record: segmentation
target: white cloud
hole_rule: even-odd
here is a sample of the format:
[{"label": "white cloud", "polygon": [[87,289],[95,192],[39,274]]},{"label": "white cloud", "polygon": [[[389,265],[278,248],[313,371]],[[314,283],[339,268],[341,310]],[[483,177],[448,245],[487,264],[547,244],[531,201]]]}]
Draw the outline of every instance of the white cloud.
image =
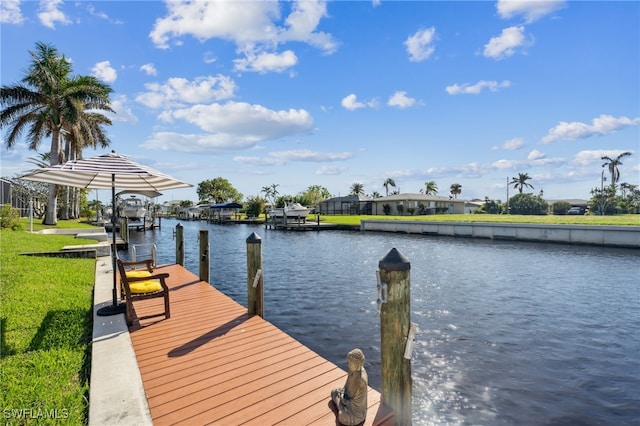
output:
[{"label": "white cloud", "polygon": [[352,111],[357,109],[364,108],[366,105],[363,103],[357,101],[357,98],[355,94],[351,94],[342,99],[341,104],[344,108]]},{"label": "white cloud", "polygon": [[411,62],[420,62],[426,60],[434,53],[435,49],[434,43],[435,39],[435,28],[431,26],[431,28],[420,30],[408,37],[408,39],[403,43],[406,47]]},{"label": "white cloud", "polygon": [[208,51],[204,53],[204,55],[203,59],[206,64],[210,64],[216,62],[217,59],[213,53],[209,51]]},{"label": "white cloud", "polygon": [[560,140],[571,140],[582,139],[597,135],[605,135],[616,131],[624,127],[637,126],[640,122],[640,117],[634,119],[630,119],[626,117],[621,117],[617,118],[610,115],[603,115],[593,119],[591,125],[580,122],[562,122],[550,129],[548,135],[541,140],[541,143],[546,144]]},{"label": "white cloud", "polygon": [[148,75],[153,76],[157,75],[157,71],[155,67],[152,63],[149,63],[145,64],[140,67],[140,71],[142,71],[146,73]]},{"label": "white cloud", "polygon": [[105,20],[110,21],[110,19],[108,15],[104,12],[98,11],[96,9],[93,5],[87,5],[86,10],[92,15]]},{"label": "white cloud", "polygon": [[495,169],[501,170],[508,169],[514,169],[518,167],[522,164],[522,160],[511,160],[501,159],[503,160],[498,160],[491,163],[491,167]]},{"label": "white cloud", "polygon": [[603,156],[607,156],[611,158],[614,158],[626,151],[622,150],[584,150],[577,153],[573,159],[572,163],[579,166],[589,166],[597,162],[599,165],[603,164],[603,160],[601,159]]},{"label": "white cloud", "polygon": [[256,52],[252,51],[245,52],[245,57],[240,59],[236,59],[233,61],[235,65],[234,68],[237,71],[250,71],[262,73],[271,72],[282,72],[297,64],[297,57],[293,51],[288,50],[279,54],[277,53]]},{"label": "white cloud", "polygon": [[408,97],[406,91],[397,91],[388,99],[387,105],[394,107],[403,108],[407,108],[415,105],[417,101],[413,98]]},{"label": "white cloud", "polygon": [[530,160],[537,160],[542,159],[546,157],[546,155],[540,151],[534,149],[529,153],[527,158]]},{"label": "white cloud", "polygon": [[109,61],[103,61],[96,64],[92,69],[93,75],[107,83],[113,83],[117,78],[117,73],[115,69],[111,66]]},{"label": "white cloud", "polygon": [[0,23],[5,24],[21,24],[24,22],[24,18],[21,12],[20,5],[22,0],[2,0],[0,3]]},{"label": "white cloud", "polygon": [[55,24],[58,22],[62,24],[70,24],[71,22],[62,11],[57,8],[63,4],[63,0],[41,0],[39,4],[39,10],[38,17],[41,23],[48,28],[55,29]]},{"label": "white cloud", "polygon": [[176,106],[181,106],[187,104],[205,103],[218,100],[222,100],[232,98],[236,89],[235,82],[229,77],[222,75],[197,77],[191,81],[184,78],[175,77],[168,79],[164,84],[154,83],[150,83],[145,85],[147,92],[140,94],[136,97],[136,101],[152,108],[156,108]]},{"label": "white cloud", "polygon": [[171,151],[193,153],[225,151],[250,148],[254,146],[257,141],[249,139],[236,137],[231,134],[184,134],[173,132],[155,132],[151,138],[143,143],[141,147],[146,149],[164,151]]},{"label": "white cloud", "polygon": [[188,0],[166,1],[167,15],[157,19],[149,36],[156,46],[162,48],[168,48],[170,39],[184,35],[191,35],[201,40],[207,40],[213,38],[220,38],[232,41],[239,45],[276,38],[278,32],[272,21],[280,17],[280,10],[277,2],[228,2],[224,1],[194,2]]},{"label": "white cloud", "polygon": [[338,175],[348,170],[348,168],[344,166],[330,165],[322,165],[322,166],[318,168],[315,172],[316,175],[323,176],[334,175]]},{"label": "white cloud", "polygon": [[134,114],[131,109],[128,105],[129,101],[126,95],[114,95],[111,100],[111,107],[115,112],[115,114],[107,114],[112,121],[117,122],[123,122],[131,124],[135,124],[138,123],[138,118]]},{"label": "white cloud", "polygon": [[534,43],[531,41],[527,41],[524,34],[525,28],[522,26],[513,26],[502,30],[501,36],[493,37],[484,47],[483,56],[496,59],[502,59],[515,54],[518,48],[525,47]]},{"label": "white cloud", "polygon": [[[158,48],[168,48],[171,40],[186,35],[190,35],[203,41],[214,38],[228,40],[236,44],[238,52],[245,56],[235,61],[237,70],[262,72],[273,71],[279,72],[298,63],[296,55],[290,50],[280,53],[276,52],[281,43],[294,42],[306,43],[319,49],[328,55],[336,51],[338,44],[331,35],[317,30],[320,20],[327,16],[326,2],[305,0],[291,3],[291,12],[281,25],[281,11],[279,2],[241,2],[219,1],[195,2],[188,0],[166,2],[168,11],[167,16],[157,19],[149,37]],[[179,44],[180,40],[175,40],[173,44]]]},{"label": "white cloud", "polygon": [[255,142],[276,139],[287,136],[309,132],[313,125],[313,120],[310,114],[304,110],[286,110],[274,111],[259,105],[251,105],[247,103],[229,102],[225,104],[197,105],[187,108],[170,111],[171,118],[181,120],[197,126],[208,133],[232,135],[241,139]]},{"label": "white cloud", "polygon": [[346,152],[337,153],[306,150],[291,150],[289,151],[282,151],[270,152],[264,157],[254,157],[240,156],[234,157],[234,161],[251,165],[258,165],[281,166],[291,162],[315,162],[342,161],[352,157],[352,153]]},{"label": "white cloud", "polygon": [[496,8],[500,17],[504,19],[508,19],[518,15],[523,15],[527,23],[533,22],[565,6],[565,0],[498,0],[496,4]]},{"label": "white cloud", "polygon": [[366,102],[362,102],[357,100],[357,96],[355,94],[351,94],[342,99],[341,104],[344,108],[351,111],[367,107],[371,108],[375,108],[378,106],[378,102],[374,99]]},{"label": "white cloud", "polygon": [[316,31],[321,19],[327,16],[326,5],[326,1],[306,0],[296,1],[292,3],[292,11],[286,19],[286,29],[280,33],[278,41],[289,41],[304,42],[320,49],[327,54],[334,53],[339,45],[330,34]]},{"label": "white cloud", "polygon": [[492,147],[493,150],[503,149],[504,150],[516,150],[522,148],[525,144],[525,143],[524,139],[520,138],[513,138],[502,143],[504,144],[501,145]]},{"label": "white cloud", "polygon": [[511,86],[511,82],[507,80],[501,82],[493,81],[488,81],[482,80],[477,83],[473,85],[467,83],[460,85],[456,84],[446,87],[445,89],[450,95],[467,94],[480,94],[485,88],[492,92],[496,92],[504,88],[508,88]]}]

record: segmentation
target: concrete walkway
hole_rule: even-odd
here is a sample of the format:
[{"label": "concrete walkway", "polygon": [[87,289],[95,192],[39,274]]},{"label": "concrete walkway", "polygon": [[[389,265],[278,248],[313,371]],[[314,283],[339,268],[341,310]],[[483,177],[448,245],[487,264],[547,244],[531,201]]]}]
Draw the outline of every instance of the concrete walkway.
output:
[{"label": "concrete walkway", "polygon": [[153,425],[141,378],[137,361],[123,314],[111,316],[97,316],[97,309],[112,304],[113,272],[111,256],[97,257],[95,275],[93,319],[92,358],[91,364],[89,426],[110,426],[114,425],[135,426]]}]

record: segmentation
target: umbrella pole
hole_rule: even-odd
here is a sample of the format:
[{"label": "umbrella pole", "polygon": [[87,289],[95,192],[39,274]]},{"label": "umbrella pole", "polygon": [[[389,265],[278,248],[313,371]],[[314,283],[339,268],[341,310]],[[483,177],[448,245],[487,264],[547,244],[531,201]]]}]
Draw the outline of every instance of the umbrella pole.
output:
[{"label": "umbrella pole", "polygon": [[96,314],[102,316],[109,316],[124,313],[125,311],[125,304],[118,304],[117,295],[116,264],[117,245],[116,234],[116,209],[115,202],[116,204],[115,189],[115,174],[112,174],[112,213],[111,217],[112,227],[112,248],[111,253],[113,282],[112,295],[112,305],[99,308]]}]

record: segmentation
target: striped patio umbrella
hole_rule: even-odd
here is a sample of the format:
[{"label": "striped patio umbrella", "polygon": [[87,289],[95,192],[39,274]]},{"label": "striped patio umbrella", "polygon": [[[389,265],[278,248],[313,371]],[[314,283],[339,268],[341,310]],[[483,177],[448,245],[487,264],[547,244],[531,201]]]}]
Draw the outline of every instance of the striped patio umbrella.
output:
[{"label": "striped patio umbrella", "polygon": [[[158,171],[152,168],[135,162],[125,156],[113,152],[80,160],[68,161],[62,164],[38,169],[20,177],[26,180],[75,187],[91,189],[112,189],[112,204],[115,209],[116,201],[116,189],[130,192],[139,191],[143,194],[148,191],[160,191],[194,186],[179,180]],[[112,214],[113,243],[112,248],[113,278],[113,305],[98,309],[98,315],[112,315],[124,312],[124,305],[118,305],[115,262],[116,251],[115,214]]]}]

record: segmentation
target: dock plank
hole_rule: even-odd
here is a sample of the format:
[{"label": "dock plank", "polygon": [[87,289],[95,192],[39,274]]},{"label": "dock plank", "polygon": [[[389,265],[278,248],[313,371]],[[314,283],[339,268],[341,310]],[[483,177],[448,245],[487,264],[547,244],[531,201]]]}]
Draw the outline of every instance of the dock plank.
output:
[{"label": "dock plank", "polygon": [[[335,407],[330,401],[331,389],[344,385],[347,373],[257,315],[249,317],[245,308],[179,265],[165,265],[157,268],[157,272],[170,273],[167,283],[170,288],[171,319],[153,318],[134,324],[129,330],[154,425],[192,424],[247,425],[268,425],[337,424]],[[370,387],[368,398],[369,408],[365,425],[394,425],[392,411],[380,403],[380,394]],[[138,316],[162,310],[161,301],[152,299],[137,302],[133,305]]]}]

